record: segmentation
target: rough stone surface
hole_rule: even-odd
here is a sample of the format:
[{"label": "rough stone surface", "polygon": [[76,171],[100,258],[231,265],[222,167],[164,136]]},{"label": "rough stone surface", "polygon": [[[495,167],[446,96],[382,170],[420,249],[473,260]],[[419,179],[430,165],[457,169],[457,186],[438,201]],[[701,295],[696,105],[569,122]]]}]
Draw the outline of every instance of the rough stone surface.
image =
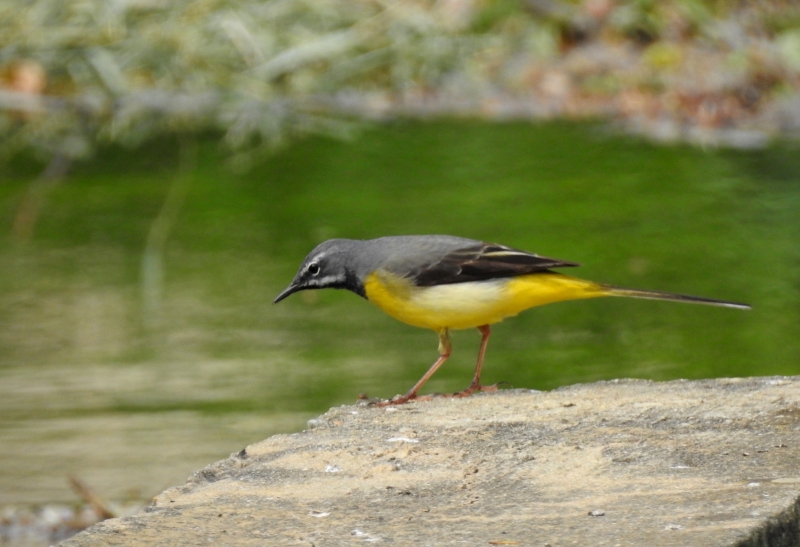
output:
[{"label": "rough stone surface", "polygon": [[441,398],[386,409],[361,405],[336,408],[309,423],[309,431],[272,437],[195,473],[186,485],[165,491],[140,515],[105,521],[61,544],[65,547],[164,545],[277,545],[332,546],[365,543],[404,545],[663,546],[797,545],[800,484],[800,377],[660,382],[625,380],[567,387],[550,392],[505,391],[462,399]]}]

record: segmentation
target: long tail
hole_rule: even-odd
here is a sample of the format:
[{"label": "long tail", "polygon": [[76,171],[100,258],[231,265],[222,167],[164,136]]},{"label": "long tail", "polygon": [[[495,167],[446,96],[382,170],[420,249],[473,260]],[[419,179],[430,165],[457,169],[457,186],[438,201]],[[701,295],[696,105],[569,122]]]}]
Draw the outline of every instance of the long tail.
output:
[{"label": "long tail", "polygon": [[686,295],[655,291],[642,290],[603,285],[603,288],[607,290],[607,295],[612,296],[628,297],[659,300],[673,301],[711,305],[739,309],[751,309],[751,306],[746,304]]}]

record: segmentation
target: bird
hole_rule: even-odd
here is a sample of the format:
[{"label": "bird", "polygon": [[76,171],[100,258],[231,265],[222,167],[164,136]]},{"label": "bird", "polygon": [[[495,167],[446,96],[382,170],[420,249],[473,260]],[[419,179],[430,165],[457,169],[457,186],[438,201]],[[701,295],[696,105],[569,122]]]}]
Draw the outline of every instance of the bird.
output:
[{"label": "bird", "polygon": [[291,283],[273,300],[276,304],[298,291],[331,288],[348,290],[368,300],[396,319],[412,326],[434,330],[438,336],[438,358],[422,377],[407,393],[376,404],[380,406],[403,404],[413,400],[428,399],[433,396],[419,396],[419,390],[451,355],[450,330],[477,328],[482,336],[472,381],[466,389],[449,395],[456,397],[465,397],[479,391],[496,391],[497,385],[486,386],[480,383],[481,372],[492,325],[532,307],[563,301],[601,297],[628,297],[702,304],[750,310],[747,304],[665,292],[626,288],[579,279],[553,270],[580,266],[574,262],[550,258],[503,245],[448,235],[405,235],[364,240],[348,239],[330,239],[320,244],[307,255]]}]

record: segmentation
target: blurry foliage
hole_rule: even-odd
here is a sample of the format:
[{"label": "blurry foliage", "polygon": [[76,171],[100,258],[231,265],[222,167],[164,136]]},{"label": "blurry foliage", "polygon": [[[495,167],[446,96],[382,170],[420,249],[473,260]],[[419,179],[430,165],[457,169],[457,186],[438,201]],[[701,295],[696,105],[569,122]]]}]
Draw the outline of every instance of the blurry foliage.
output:
[{"label": "blurry foliage", "polygon": [[[439,112],[465,98],[473,101],[470,114],[498,115],[494,108],[479,103],[500,93],[526,97],[538,105],[525,111],[532,116],[616,114],[621,117],[665,112],[679,120],[702,118],[700,123],[723,125],[749,113],[766,94],[800,88],[799,8],[792,2],[738,3],[722,0],[189,0],[7,0],[0,5],[0,154],[8,156],[27,148],[70,158],[87,156],[101,142],[139,143],[165,132],[221,131],[237,165],[247,166],[254,155],[305,133],[347,134],[351,126],[343,112],[362,116],[440,94]],[[711,100],[715,114],[703,118],[697,104]],[[345,109],[342,105],[341,93],[351,93]],[[733,76],[715,74],[731,67]],[[655,94],[673,94],[654,101]]]},{"label": "blurry foliage", "polygon": [[387,2],[363,0],[176,0],[172,1],[146,0],[10,0],[0,4],[0,69],[2,76],[0,129],[6,154],[29,146],[74,157],[86,155],[97,141],[139,142],[163,131],[192,131],[211,128],[224,130],[226,142],[235,149],[270,148],[294,134],[317,131],[339,132],[347,128],[307,99],[345,87],[394,89],[409,85],[435,85],[436,78],[482,45],[482,39],[465,40],[447,24],[451,16],[429,2]]}]

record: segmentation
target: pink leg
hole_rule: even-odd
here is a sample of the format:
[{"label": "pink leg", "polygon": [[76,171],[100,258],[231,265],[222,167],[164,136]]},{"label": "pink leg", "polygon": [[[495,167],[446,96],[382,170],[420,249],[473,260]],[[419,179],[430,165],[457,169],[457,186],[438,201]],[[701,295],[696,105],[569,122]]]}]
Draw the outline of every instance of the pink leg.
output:
[{"label": "pink leg", "polygon": [[468,396],[477,391],[485,391],[492,392],[498,390],[497,385],[487,386],[482,386],[480,383],[480,376],[484,358],[490,334],[490,329],[489,325],[483,325],[478,328],[482,335],[478,358],[473,379],[469,387],[460,392],[453,394],[456,397],[463,397]]},{"label": "pink leg", "polygon": [[[449,330],[445,328],[438,332],[439,338],[439,357],[418,382],[404,395],[400,396],[396,396],[390,400],[380,402],[375,406],[386,406],[403,404],[415,399],[419,398],[417,394],[419,390],[450,356],[452,348],[449,336]],[[429,399],[433,396],[425,396],[424,399]]]}]

